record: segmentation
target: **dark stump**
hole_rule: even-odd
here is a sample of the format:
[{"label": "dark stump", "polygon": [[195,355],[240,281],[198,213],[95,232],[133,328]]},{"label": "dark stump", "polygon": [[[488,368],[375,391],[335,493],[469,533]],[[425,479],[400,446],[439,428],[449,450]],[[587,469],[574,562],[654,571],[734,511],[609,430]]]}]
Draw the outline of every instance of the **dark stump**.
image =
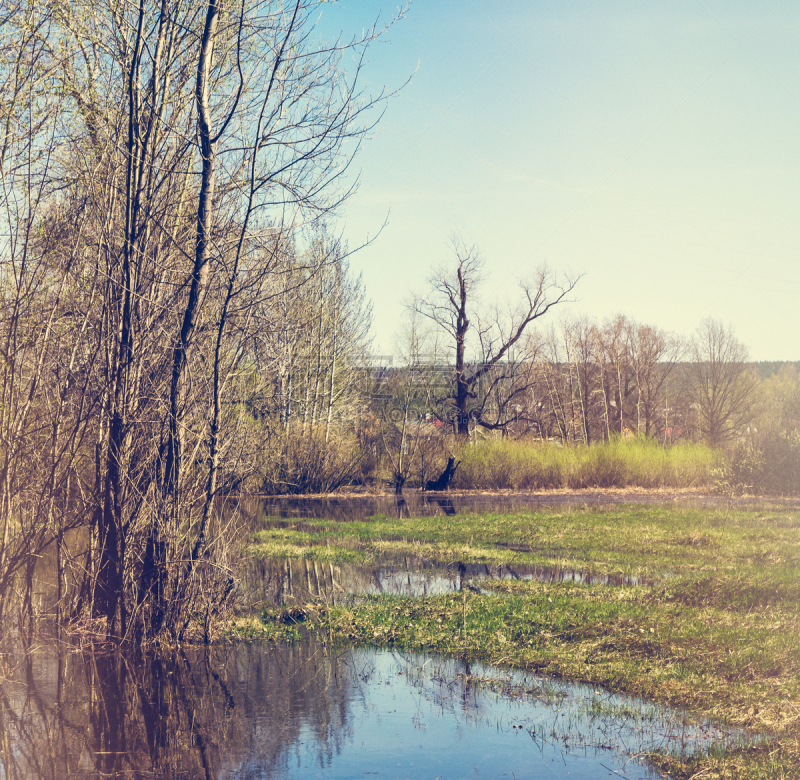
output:
[{"label": "dark stump", "polygon": [[456,463],[454,457],[450,457],[446,467],[438,479],[428,481],[425,486],[425,491],[442,491],[447,490],[455,472],[460,462]]}]

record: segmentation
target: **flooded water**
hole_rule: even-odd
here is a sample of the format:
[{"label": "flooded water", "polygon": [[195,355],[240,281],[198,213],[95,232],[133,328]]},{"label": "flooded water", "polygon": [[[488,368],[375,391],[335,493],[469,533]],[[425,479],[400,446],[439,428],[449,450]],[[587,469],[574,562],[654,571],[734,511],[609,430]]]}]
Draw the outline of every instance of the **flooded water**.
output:
[{"label": "flooded water", "polygon": [[739,744],[747,735],[692,721],[682,713],[581,686],[570,686],[430,656],[371,649],[332,648],[310,641],[293,647],[245,644],[207,649],[183,648],[168,658],[135,658],[43,643],[25,653],[18,646],[0,655],[3,671],[0,693],[0,776],[4,780],[99,780],[103,778],[213,778],[226,779],[387,778],[393,780],[579,778],[590,780],[615,776],[637,779],[654,777],[641,756],[656,749],[686,754],[714,743]]},{"label": "flooded water", "polygon": [[402,495],[373,495],[365,494],[319,497],[287,496],[265,496],[250,501],[244,511],[254,519],[265,517],[286,518],[322,518],[343,522],[363,520],[376,515],[399,517],[412,517],[484,512],[509,513],[553,507],[576,507],[624,504],[703,506],[725,505],[730,500],[718,495],[674,492],[659,492],[655,493],[594,491],[583,490],[563,493],[493,493],[469,492],[426,493],[419,491],[408,491]]},{"label": "flooded water", "polygon": [[319,599],[331,604],[349,603],[361,596],[384,594],[414,597],[425,597],[466,590],[483,591],[487,583],[494,580],[514,580],[548,582],[566,582],[591,585],[636,586],[645,582],[634,576],[593,575],[570,569],[542,566],[471,564],[458,563],[450,565],[415,557],[400,557],[373,565],[339,564],[322,563],[307,559],[255,560],[248,569],[243,582],[243,600],[253,606],[294,604]]},{"label": "flooded water", "polygon": [[[244,579],[243,600],[250,605],[295,603],[318,597],[335,604],[360,596],[382,593],[415,597],[423,597],[464,590],[481,590],[488,580],[533,580],[543,582],[570,582],[591,585],[634,586],[649,583],[634,576],[597,575],[573,569],[523,565],[447,564],[414,557],[387,557],[371,565],[336,565],[305,560],[257,560],[250,566]],[[578,506],[617,503],[667,503],[678,498],[667,494],[602,494],[598,493],[493,495],[470,493],[441,495],[415,491],[403,496],[360,495],[337,497],[265,497],[242,502],[241,507],[247,527],[258,530],[273,527],[286,527],[285,520],[294,520],[290,528],[299,531],[318,531],[316,527],[303,523],[303,519],[323,519],[344,522],[365,520],[376,515],[408,517],[446,515],[487,511],[507,513],[543,508],[557,504]]]},{"label": "flooded water", "polygon": [[362,494],[316,497],[290,496],[268,496],[249,499],[241,504],[245,514],[255,520],[265,517],[286,518],[322,518],[343,522],[363,520],[379,514],[391,517],[412,517],[484,512],[509,513],[550,508],[613,506],[622,504],[679,506],[697,508],[716,508],[730,506],[751,509],[755,507],[780,506],[787,508],[800,508],[800,501],[796,498],[731,497],[718,494],[687,491],[634,492],[599,490],[580,490],[560,492],[524,493],[477,492],[472,491],[437,493],[410,490],[399,496],[394,494],[380,495]]},{"label": "flooded water", "polygon": [[[643,756],[654,749],[686,754],[717,744],[741,744],[749,735],[694,721],[683,713],[583,686],[574,686],[437,657],[366,648],[330,648],[312,639],[295,646],[247,645],[180,648],[167,657],[133,656],[43,640],[27,650],[6,637],[0,648],[0,780],[98,780],[102,778],[250,780],[383,777],[392,780],[452,780],[459,778],[643,778],[654,777]],[[566,569],[518,565],[443,564],[409,555],[368,565],[335,565],[306,560],[254,560],[243,582],[242,603],[249,605],[304,603],[312,598],[337,603],[382,593],[419,597],[463,590],[483,590],[490,580],[530,579],[612,586],[644,584],[634,578],[600,577]],[[397,502],[394,496],[339,499],[279,499],[249,503],[249,523],[264,524],[269,517],[355,520],[379,514],[428,514],[488,510],[508,512],[533,507],[536,496],[415,496]],[[50,569],[41,566],[41,610],[46,612],[54,590]]]}]

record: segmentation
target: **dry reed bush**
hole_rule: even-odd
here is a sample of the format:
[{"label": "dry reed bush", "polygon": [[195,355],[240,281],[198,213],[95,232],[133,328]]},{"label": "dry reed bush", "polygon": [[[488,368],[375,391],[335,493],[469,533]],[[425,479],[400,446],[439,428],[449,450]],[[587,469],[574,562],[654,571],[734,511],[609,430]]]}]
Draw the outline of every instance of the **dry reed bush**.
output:
[{"label": "dry reed bush", "polygon": [[332,433],[326,441],[324,431],[303,433],[301,425],[295,430],[272,438],[261,452],[259,468],[263,492],[274,495],[329,492],[359,479],[362,453],[355,439],[343,433]]},{"label": "dry reed bush", "polygon": [[[431,424],[414,422],[405,442],[402,441],[398,431],[390,431],[388,435],[382,435],[378,448],[377,456],[373,461],[371,471],[364,467],[362,482],[370,481],[395,488],[398,469],[405,478],[403,483],[405,488],[422,488],[428,480],[436,479],[446,467],[450,453],[456,449],[455,437],[435,430]],[[404,451],[402,461],[399,457],[400,450]]]},{"label": "dry reed bush", "polygon": [[719,457],[715,451],[701,444],[683,443],[664,448],[656,440],[639,437],[627,440],[617,437],[608,441],[592,445],[577,444],[564,446],[540,442],[503,440],[486,441],[461,448],[457,454],[461,462],[452,486],[462,489],[534,489],[614,487],[667,488],[701,487],[712,483],[712,471]]}]

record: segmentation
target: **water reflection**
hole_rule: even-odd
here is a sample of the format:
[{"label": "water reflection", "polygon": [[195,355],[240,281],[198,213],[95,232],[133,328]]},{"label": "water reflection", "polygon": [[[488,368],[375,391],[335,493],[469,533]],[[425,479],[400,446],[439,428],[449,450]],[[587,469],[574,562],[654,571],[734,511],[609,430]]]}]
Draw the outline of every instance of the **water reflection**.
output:
[{"label": "water reflection", "polygon": [[[348,495],[323,497],[277,496],[242,498],[238,500],[238,505],[250,522],[260,525],[264,517],[285,518],[323,518],[340,522],[364,520],[379,514],[392,517],[412,517],[484,512],[510,513],[556,507],[604,506],[622,504],[665,505],[695,507],[716,507],[730,505],[731,498],[714,494],[618,492],[584,490],[560,493],[514,493],[450,492],[445,495],[411,490],[399,495]],[[734,503],[738,506],[752,507],[763,499],[739,498]]]},{"label": "water reflection", "polygon": [[445,515],[455,515],[457,511],[453,502],[451,498],[447,497],[442,498],[437,498],[433,499]]},{"label": "water reflection", "polygon": [[281,777],[295,746],[312,741],[316,746],[315,760],[324,763],[338,748],[345,733],[352,687],[337,665],[336,655],[306,643],[299,647],[263,648],[251,645],[202,650],[182,649],[172,658],[129,658],[118,653],[78,652],[46,645],[24,655],[18,647],[13,655],[23,661],[4,681],[0,695],[0,736],[3,742],[1,778],[11,780],[117,777],[162,778]]},{"label": "water reflection", "polygon": [[632,756],[658,748],[687,752],[720,741],[741,740],[743,735],[726,733],[708,724],[690,723],[682,714],[583,687],[566,686],[433,657],[363,649],[330,649],[313,642],[287,647],[250,645],[179,649],[173,657],[133,657],[45,644],[26,652],[18,645],[1,656],[6,673],[0,688],[0,776],[5,780],[132,778],[339,778],[372,775],[394,778],[607,777],[610,769],[633,779],[651,776]]},{"label": "water reflection", "polygon": [[247,603],[255,607],[271,604],[286,605],[319,599],[332,604],[355,601],[359,596],[382,594],[415,597],[438,595],[466,590],[482,591],[488,580],[516,580],[552,583],[565,582],[590,585],[633,586],[645,584],[644,580],[635,576],[599,575],[564,568],[530,565],[458,563],[448,565],[418,557],[404,556],[373,565],[337,565],[305,559],[263,559],[254,561],[243,578],[243,587]]}]

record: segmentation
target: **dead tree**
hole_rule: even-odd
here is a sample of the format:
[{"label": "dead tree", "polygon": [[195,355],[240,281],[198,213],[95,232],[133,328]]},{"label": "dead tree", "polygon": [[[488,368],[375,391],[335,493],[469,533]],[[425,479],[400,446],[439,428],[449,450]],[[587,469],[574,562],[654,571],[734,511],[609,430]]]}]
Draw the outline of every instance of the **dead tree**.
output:
[{"label": "dead tree", "polygon": [[461,461],[456,462],[454,457],[450,456],[446,467],[439,477],[435,480],[428,481],[425,486],[425,491],[443,491],[448,489],[457,468]]},{"label": "dead tree", "polygon": [[[504,430],[511,420],[506,412],[514,399],[523,395],[527,389],[526,384],[518,381],[514,371],[518,361],[512,355],[514,348],[523,346],[522,338],[529,326],[568,298],[579,278],[568,278],[560,283],[545,267],[539,270],[532,281],[520,281],[521,302],[507,314],[497,311],[486,317],[473,311],[475,297],[481,280],[483,263],[477,249],[454,240],[453,245],[456,260],[455,269],[443,268],[429,278],[431,293],[415,302],[416,310],[431,320],[451,337],[454,357],[452,391],[448,398],[453,414],[455,431],[461,436],[468,435],[471,423],[489,430]],[[467,356],[468,340],[473,332],[480,346],[480,357],[471,364]]]}]

